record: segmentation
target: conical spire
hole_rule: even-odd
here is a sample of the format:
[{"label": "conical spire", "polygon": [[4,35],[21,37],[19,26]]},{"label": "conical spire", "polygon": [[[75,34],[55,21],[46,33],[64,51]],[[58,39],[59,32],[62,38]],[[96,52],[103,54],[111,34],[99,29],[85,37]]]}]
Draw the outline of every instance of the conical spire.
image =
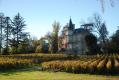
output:
[{"label": "conical spire", "polygon": [[74,29],[74,25],[73,25],[71,17],[70,18],[69,23],[69,27],[70,29]]},{"label": "conical spire", "polygon": [[69,27],[70,27],[73,25],[72,22],[71,16],[69,22]]}]

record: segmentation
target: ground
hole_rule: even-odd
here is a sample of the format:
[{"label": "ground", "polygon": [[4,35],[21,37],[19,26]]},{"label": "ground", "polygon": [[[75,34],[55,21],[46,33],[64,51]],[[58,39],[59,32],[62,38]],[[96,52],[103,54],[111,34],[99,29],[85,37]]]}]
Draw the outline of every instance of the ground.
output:
[{"label": "ground", "polygon": [[119,76],[107,76],[105,75],[106,76],[102,75],[98,75],[84,74],[77,74],[62,72],[51,72],[43,71],[32,69],[23,69],[21,70],[22,69],[18,70],[4,71],[0,72],[0,80],[119,80]]}]

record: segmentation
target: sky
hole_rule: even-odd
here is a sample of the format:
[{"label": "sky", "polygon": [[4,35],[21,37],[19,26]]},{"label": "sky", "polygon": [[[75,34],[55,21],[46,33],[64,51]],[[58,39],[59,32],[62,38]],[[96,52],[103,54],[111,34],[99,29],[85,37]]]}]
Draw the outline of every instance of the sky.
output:
[{"label": "sky", "polygon": [[109,1],[111,0],[104,0],[108,2],[105,3],[105,9],[104,13],[102,12],[101,7],[99,0],[0,0],[0,12],[2,12],[6,15],[4,16],[8,16],[12,18],[19,12],[24,19],[27,25],[26,28],[26,30],[28,33],[29,31],[32,36],[36,36],[38,39],[42,36],[43,36],[49,32],[53,31],[52,30],[52,25],[54,21],[56,21],[60,22],[61,26],[61,31],[63,27],[64,26],[69,22],[70,16],[71,18],[73,23],[75,24],[76,28],[79,28],[81,24],[82,21],[88,22],[90,16],[91,17],[92,17],[94,13],[99,13],[102,17],[105,22],[106,22],[107,28],[109,32],[109,35],[111,35],[117,30],[117,26],[119,26],[119,2],[118,0],[114,0],[115,2],[115,6],[113,7],[111,7]]}]

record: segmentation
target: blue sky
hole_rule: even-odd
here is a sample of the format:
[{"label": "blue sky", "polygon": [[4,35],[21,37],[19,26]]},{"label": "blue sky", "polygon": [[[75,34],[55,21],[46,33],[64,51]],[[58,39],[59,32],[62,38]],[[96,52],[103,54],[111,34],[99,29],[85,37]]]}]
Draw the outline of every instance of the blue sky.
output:
[{"label": "blue sky", "polygon": [[6,15],[4,16],[9,16],[12,18],[19,12],[25,19],[27,25],[26,27],[26,31],[30,32],[33,36],[35,36],[39,38],[47,33],[47,32],[52,31],[52,24],[55,20],[60,22],[62,28],[69,20],[70,16],[71,16],[73,22],[76,26],[76,28],[79,28],[81,24],[80,22],[83,21],[87,22],[89,20],[86,20],[94,14],[94,13],[98,13],[102,16],[105,21],[107,25],[108,30],[110,33],[110,35],[114,33],[117,28],[118,25],[119,27],[119,1],[115,0],[115,7],[112,8],[109,3],[109,0],[105,0],[107,1],[105,5],[105,12],[103,13],[102,14],[101,7],[99,0],[0,0],[0,12],[2,12]]}]

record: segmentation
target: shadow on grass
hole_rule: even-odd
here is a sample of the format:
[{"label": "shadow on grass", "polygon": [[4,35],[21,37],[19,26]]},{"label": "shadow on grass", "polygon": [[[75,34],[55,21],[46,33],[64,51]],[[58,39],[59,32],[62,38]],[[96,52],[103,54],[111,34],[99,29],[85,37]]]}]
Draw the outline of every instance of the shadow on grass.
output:
[{"label": "shadow on grass", "polygon": [[4,70],[0,70],[0,75],[8,76],[15,75],[19,75],[19,73],[26,72],[28,72],[39,71],[41,70],[36,67],[28,67],[26,68],[16,69]]},{"label": "shadow on grass", "polygon": [[[30,67],[19,69],[3,70],[0,70],[0,75],[9,76],[14,75],[18,75],[23,72],[28,72],[41,71],[46,71],[50,73],[51,72],[57,73],[58,72],[64,72],[66,71],[57,71],[57,72],[53,71],[46,70],[42,70],[41,67],[35,66],[31,66],[33,67]],[[67,72],[65,73],[78,74],[84,74],[85,75],[86,74],[91,75],[95,75],[100,76],[98,75],[103,76],[107,76],[118,77],[119,79],[119,75],[117,72],[116,74],[113,72],[114,73],[110,72],[112,73],[108,72],[109,73],[104,72],[100,72],[98,73],[94,72],[90,73],[86,72]]]}]

